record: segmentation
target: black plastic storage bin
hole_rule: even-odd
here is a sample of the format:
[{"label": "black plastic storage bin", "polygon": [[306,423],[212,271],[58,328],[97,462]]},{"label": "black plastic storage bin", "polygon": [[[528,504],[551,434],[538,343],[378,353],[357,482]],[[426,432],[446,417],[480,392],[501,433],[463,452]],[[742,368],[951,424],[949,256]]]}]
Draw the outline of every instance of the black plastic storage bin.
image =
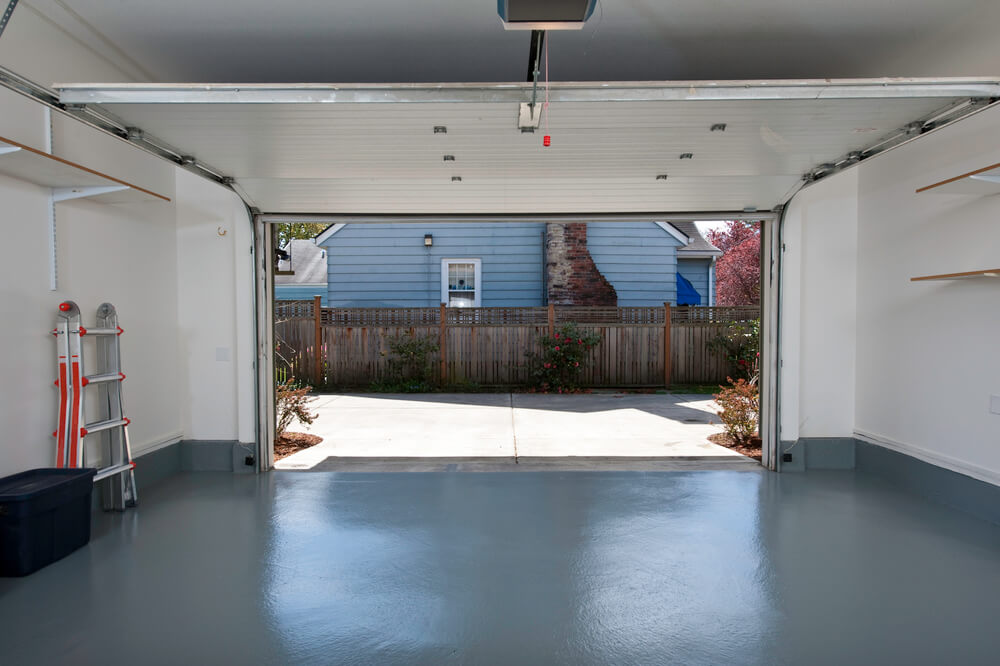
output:
[{"label": "black plastic storage bin", "polygon": [[27,575],[67,555],[90,541],[91,499],[96,469],[53,469],[45,468],[27,471],[0,479],[0,576],[6,577]]}]

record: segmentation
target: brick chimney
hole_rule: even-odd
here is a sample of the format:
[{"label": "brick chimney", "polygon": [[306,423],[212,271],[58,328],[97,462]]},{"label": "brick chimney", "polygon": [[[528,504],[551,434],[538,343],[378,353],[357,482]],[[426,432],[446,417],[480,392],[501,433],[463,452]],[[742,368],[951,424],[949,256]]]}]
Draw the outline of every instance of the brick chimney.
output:
[{"label": "brick chimney", "polygon": [[614,288],[596,267],[587,247],[587,223],[546,223],[546,281],[548,302],[557,305],[600,306],[617,306],[617,294]]}]

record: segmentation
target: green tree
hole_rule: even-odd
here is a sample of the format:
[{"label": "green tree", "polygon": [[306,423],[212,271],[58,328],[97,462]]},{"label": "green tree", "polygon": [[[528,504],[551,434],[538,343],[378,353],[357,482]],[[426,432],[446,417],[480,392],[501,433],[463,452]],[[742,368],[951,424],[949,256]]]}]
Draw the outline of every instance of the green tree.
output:
[{"label": "green tree", "polygon": [[281,248],[285,248],[292,239],[311,239],[323,231],[328,225],[320,223],[285,223],[277,225],[276,233],[277,237],[277,247]]}]

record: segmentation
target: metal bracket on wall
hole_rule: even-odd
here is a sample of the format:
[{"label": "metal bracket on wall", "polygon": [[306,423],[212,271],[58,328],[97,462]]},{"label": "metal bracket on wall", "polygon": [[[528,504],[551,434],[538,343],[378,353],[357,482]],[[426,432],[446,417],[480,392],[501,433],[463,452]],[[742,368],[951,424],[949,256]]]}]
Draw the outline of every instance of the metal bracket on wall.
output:
[{"label": "metal bracket on wall", "polygon": [[1,37],[9,21],[11,16],[19,1],[20,0],[10,0],[2,16],[0,16],[0,35]]}]

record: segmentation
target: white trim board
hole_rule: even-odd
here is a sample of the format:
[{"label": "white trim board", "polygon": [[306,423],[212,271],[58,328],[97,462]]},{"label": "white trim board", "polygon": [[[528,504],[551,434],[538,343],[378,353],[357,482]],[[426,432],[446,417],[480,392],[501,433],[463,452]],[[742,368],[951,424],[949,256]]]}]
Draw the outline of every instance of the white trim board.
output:
[{"label": "white trim board", "polygon": [[722,251],[687,251],[682,248],[678,248],[677,258],[680,259],[684,258],[689,259],[714,259],[722,256]]},{"label": "white trim board", "polygon": [[441,258],[441,293],[440,291],[441,302],[446,304],[449,308],[450,294],[448,279],[448,266],[451,264],[473,264],[474,268],[474,277],[475,283],[473,307],[481,307],[483,286],[482,281],[482,258]]},{"label": "white trim board", "polygon": [[318,235],[314,240],[315,244],[318,246],[347,226],[347,223],[334,223]]},{"label": "white trim board", "polygon": [[[298,84],[58,83],[53,84],[62,104],[146,104],[169,103],[208,104],[423,103],[497,103],[530,101],[531,82],[505,82],[501,83],[350,84]],[[888,99],[918,97],[1000,97],[1000,83],[996,78],[970,77],[966,78],[899,78],[612,82],[553,82],[548,90],[551,102],[693,101],[716,100]]]},{"label": "white trim board", "polygon": [[691,240],[687,235],[682,233],[672,225],[667,222],[657,221],[654,223],[677,240],[684,246],[690,245]]},{"label": "white trim board", "polygon": [[907,455],[925,462],[981,481],[1000,486],[1000,473],[980,468],[948,456],[867,432],[855,430],[853,435],[862,441]]}]

